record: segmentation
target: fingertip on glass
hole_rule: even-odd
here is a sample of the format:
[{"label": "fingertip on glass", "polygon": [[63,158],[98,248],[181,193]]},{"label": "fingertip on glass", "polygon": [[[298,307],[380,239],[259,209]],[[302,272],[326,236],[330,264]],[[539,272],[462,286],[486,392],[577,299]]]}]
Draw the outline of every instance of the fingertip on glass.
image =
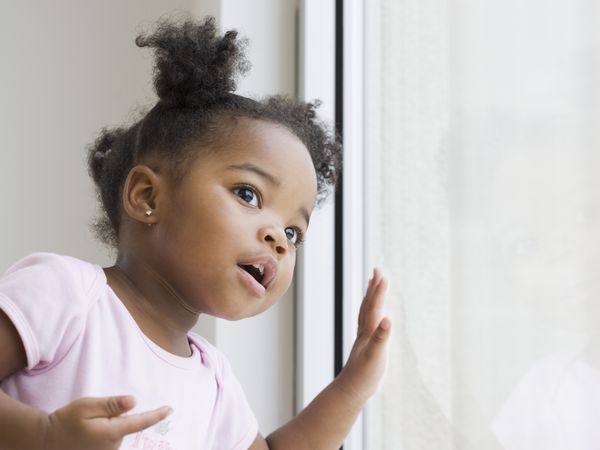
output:
[{"label": "fingertip on glass", "polygon": [[388,317],[384,317],[381,321],[379,326],[380,326],[381,329],[385,331],[389,330],[391,327],[391,321]]}]

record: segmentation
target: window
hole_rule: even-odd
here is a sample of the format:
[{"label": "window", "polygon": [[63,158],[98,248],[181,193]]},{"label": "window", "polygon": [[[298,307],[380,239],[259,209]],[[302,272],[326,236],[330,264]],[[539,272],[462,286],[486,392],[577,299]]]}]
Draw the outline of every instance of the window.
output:
[{"label": "window", "polygon": [[364,242],[366,267],[382,263],[392,281],[387,307],[396,327],[388,375],[381,392],[369,406],[364,422],[364,448],[391,449],[592,449],[599,441],[597,404],[600,399],[600,320],[598,272],[600,246],[598,173],[600,166],[596,118],[600,101],[598,86],[599,7],[594,1],[553,2],[532,1],[436,2],[380,0],[364,7]]},{"label": "window", "polygon": [[374,2],[351,0],[337,3],[344,23],[344,139],[346,148],[344,182],[344,341],[346,356],[353,337],[356,312],[371,266],[382,265],[391,281],[387,310],[395,325],[387,378],[345,444],[346,449],[442,450],[591,449],[600,441],[597,406],[600,402],[600,288],[596,264],[600,266],[600,207],[598,133],[599,88],[600,6],[592,0],[576,0],[572,2],[497,0],[485,2],[450,1],[442,2],[381,0]]}]

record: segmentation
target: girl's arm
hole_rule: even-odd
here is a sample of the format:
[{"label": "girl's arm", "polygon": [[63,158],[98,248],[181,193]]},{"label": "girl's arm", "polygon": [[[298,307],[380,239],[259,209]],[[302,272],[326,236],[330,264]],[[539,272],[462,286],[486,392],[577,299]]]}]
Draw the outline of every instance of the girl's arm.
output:
[{"label": "girl's arm", "polygon": [[347,363],[336,379],[328,386],[302,411],[292,420],[268,436],[266,441],[259,435],[250,450],[269,449],[284,449],[288,450],[303,449],[318,450],[339,449],[367,399],[375,392],[386,365],[386,350],[391,324],[388,318],[382,318],[383,299],[388,283],[379,270],[375,270],[360,309],[357,337]]},{"label": "girl's arm", "polygon": [[[121,416],[135,405],[133,398],[129,396],[78,399],[51,414],[24,404],[10,397],[0,389],[0,449],[5,450],[90,450],[116,450],[125,435],[140,431],[164,419],[169,413],[169,409],[165,407],[152,411],[126,416]],[[26,367],[26,355],[20,338],[17,331],[5,313],[0,310],[0,381]]]},{"label": "girl's arm", "polygon": [[37,449],[43,449],[45,423],[47,415],[42,411],[28,406],[13,399],[0,390],[0,448],[4,450]]},{"label": "girl's arm", "polygon": [[[0,390],[0,449],[24,449],[28,448],[35,449],[42,448],[43,425],[45,420],[45,414],[41,411],[14,400]],[[0,310],[0,381],[11,374],[25,368],[26,364],[25,352],[20,338],[15,328],[4,312]]]}]

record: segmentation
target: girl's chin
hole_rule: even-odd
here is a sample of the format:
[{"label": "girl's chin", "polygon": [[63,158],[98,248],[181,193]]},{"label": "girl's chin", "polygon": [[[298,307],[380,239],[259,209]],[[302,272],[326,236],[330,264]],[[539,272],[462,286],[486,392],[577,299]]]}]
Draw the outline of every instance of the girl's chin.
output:
[{"label": "girl's chin", "polygon": [[222,309],[208,314],[221,319],[231,321],[237,321],[255,316],[256,315],[263,311],[261,311],[254,308],[243,307],[239,306],[241,307],[230,308],[226,310]]}]

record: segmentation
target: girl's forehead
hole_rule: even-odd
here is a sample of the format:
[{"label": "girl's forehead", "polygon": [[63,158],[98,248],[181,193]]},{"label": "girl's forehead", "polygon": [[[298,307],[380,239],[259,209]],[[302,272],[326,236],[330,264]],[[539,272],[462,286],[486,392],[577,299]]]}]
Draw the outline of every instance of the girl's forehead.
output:
[{"label": "girl's forehead", "polygon": [[248,119],[241,119],[227,132],[216,146],[214,155],[224,163],[241,160],[259,162],[265,166],[271,166],[272,170],[280,169],[301,175],[307,176],[306,182],[313,180],[316,184],[316,172],[308,150],[301,140],[285,126],[260,120]]},{"label": "girl's forehead", "polygon": [[220,144],[226,150],[230,148],[237,150],[249,149],[248,146],[258,145],[262,147],[275,147],[285,145],[291,145],[300,149],[301,147],[308,156],[308,151],[302,142],[293,132],[283,125],[263,120],[242,117],[231,119],[223,124],[223,129],[221,135]]},{"label": "girl's forehead", "polygon": [[302,141],[285,126],[260,120],[242,118],[237,120],[229,127],[221,131],[219,137],[208,152],[202,152],[195,161],[196,169],[204,172],[208,170],[218,173],[228,173],[243,172],[250,173],[263,179],[275,188],[298,190],[311,200],[311,210],[317,195],[317,176],[311,156]]}]

